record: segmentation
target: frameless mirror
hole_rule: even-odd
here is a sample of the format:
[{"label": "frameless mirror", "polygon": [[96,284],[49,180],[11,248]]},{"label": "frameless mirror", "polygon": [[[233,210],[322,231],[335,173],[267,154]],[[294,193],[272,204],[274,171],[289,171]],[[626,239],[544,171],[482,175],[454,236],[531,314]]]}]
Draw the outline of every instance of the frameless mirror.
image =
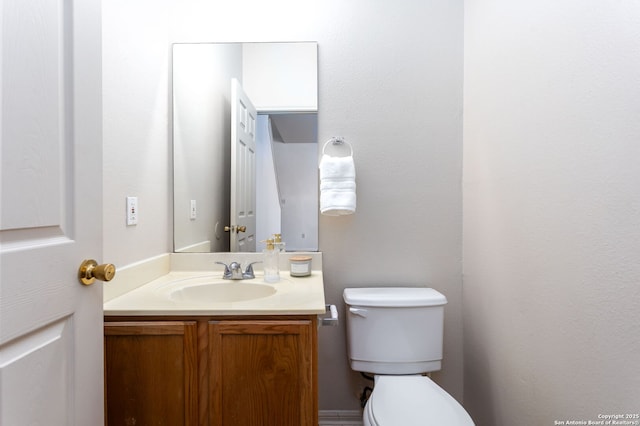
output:
[{"label": "frameless mirror", "polygon": [[[226,252],[234,243],[234,251],[260,251],[264,246],[261,242],[275,233],[280,233],[288,251],[316,251],[318,247],[317,44],[313,42],[293,42],[289,43],[218,43],[174,44],[172,58],[174,203],[174,252]],[[245,101],[237,101],[231,92],[234,79],[255,106],[255,115],[244,108]],[[255,144],[244,148],[241,155],[232,154],[232,143],[246,144],[234,129],[238,126],[255,140]],[[247,217],[255,228],[244,224]]]}]

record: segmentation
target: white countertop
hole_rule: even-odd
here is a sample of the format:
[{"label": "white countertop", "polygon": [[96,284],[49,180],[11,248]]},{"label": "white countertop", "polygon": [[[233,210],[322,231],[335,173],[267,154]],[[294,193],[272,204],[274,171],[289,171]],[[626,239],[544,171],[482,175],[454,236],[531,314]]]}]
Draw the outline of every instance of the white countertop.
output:
[{"label": "white countertop", "polygon": [[[182,285],[187,280],[194,282],[220,281],[221,275],[219,271],[180,271],[171,272],[119,296],[109,300],[104,305],[104,316],[148,316],[152,315],[165,316],[218,315],[280,315],[321,314],[325,312],[324,286],[321,271],[313,270],[310,277],[293,277],[286,271],[280,271],[281,280],[273,285],[276,291],[274,295],[245,301],[221,303],[214,300],[199,300],[195,302],[185,302],[173,300],[168,294]],[[262,271],[256,271],[255,283],[262,282]],[[240,285],[253,282],[251,280],[228,281]]]}]

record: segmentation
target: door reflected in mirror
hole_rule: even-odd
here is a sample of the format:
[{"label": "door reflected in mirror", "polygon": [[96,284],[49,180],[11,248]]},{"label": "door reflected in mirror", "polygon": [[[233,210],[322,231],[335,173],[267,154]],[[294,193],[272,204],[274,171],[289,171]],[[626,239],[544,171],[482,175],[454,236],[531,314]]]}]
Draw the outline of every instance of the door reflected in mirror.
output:
[{"label": "door reflected in mirror", "polygon": [[[288,251],[318,251],[317,43],[294,42],[290,43],[221,43],[177,44],[173,45],[173,143],[174,165],[174,252],[260,251],[265,246],[261,242],[275,233],[281,233]],[[250,118],[248,111],[232,112],[234,103],[232,84],[234,78],[256,108],[257,116]],[[233,144],[243,144],[234,128],[238,123],[255,136],[255,146],[237,156],[232,148]],[[255,228],[251,229],[241,217],[252,215]],[[235,167],[242,163],[243,174]]]}]

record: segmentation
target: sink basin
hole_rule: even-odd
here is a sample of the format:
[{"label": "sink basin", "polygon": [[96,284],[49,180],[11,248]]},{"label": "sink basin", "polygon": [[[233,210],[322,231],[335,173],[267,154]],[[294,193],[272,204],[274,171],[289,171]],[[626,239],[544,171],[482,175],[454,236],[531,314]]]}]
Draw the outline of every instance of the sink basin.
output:
[{"label": "sink basin", "polygon": [[169,294],[170,299],[177,302],[200,303],[227,303],[248,301],[267,297],[276,293],[276,289],[272,286],[267,284],[250,283],[243,281],[223,281],[221,282],[208,282],[182,286],[172,290]]}]

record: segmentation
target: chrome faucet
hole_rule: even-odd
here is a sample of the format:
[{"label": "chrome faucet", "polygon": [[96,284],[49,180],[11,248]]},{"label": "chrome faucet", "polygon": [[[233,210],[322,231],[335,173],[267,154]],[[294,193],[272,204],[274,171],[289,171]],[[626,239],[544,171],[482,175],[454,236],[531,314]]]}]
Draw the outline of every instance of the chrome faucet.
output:
[{"label": "chrome faucet", "polygon": [[223,265],[225,268],[223,274],[223,279],[238,280],[251,279],[255,278],[253,269],[253,265],[261,262],[259,261],[250,263],[246,268],[243,273],[240,263],[234,261],[228,265],[222,262],[214,262],[217,264]]}]

